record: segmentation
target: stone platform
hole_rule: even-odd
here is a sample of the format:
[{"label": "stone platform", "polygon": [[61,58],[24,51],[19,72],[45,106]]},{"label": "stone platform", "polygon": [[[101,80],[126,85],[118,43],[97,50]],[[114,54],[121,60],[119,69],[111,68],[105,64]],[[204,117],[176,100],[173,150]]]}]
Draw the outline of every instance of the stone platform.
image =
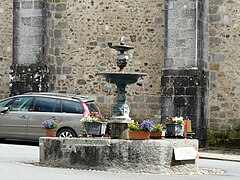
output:
[{"label": "stone platform", "polygon": [[82,169],[100,170],[105,171],[115,172],[160,173],[166,172],[170,169],[177,171],[181,171],[185,168],[190,169],[194,171],[198,169],[198,159],[176,161],[174,155],[174,148],[181,147],[198,147],[198,141],[194,139],[175,139],[145,140],[131,140],[100,138],[55,138],[41,137],[39,141],[40,155],[40,164],[48,166]]}]

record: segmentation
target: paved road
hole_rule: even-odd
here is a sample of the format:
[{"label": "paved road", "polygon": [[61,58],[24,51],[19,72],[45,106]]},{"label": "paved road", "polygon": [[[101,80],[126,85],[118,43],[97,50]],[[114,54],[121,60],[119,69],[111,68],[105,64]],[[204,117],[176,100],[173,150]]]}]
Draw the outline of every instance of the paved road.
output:
[{"label": "paved road", "polygon": [[0,143],[0,180],[38,180],[49,179],[50,176],[52,180],[53,179],[64,180],[66,179],[71,180],[97,180],[137,180],[149,180],[176,179],[189,180],[187,179],[196,180],[201,180],[206,178],[211,179],[225,180],[236,179],[240,179],[240,162],[221,161],[200,159],[199,167],[217,167],[225,170],[226,173],[219,175],[205,175],[183,176],[165,176],[154,174],[138,174],[116,173],[99,172],[95,171],[89,171],[57,168],[43,167],[31,165],[34,162],[38,162],[39,158],[38,146],[35,143],[35,146],[31,145],[21,145]]}]

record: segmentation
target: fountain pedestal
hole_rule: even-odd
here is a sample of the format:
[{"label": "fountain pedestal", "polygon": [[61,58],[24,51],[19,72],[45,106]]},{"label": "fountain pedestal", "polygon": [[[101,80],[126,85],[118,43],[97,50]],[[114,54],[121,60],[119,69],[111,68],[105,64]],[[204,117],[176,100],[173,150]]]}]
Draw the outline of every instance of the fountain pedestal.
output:
[{"label": "fountain pedestal", "polygon": [[130,109],[128,105],[126,103],[126,87],[128,84],[132,84],[137,82],[139,78],[143,76],[147,76],[147,74],[145,73],[125,72],[99,72],[101,73],[97,73],[97,75],[101,75],[105,77],[106,81],[113,84],[116,84],[117,88],[117,94],[116,103],[113,107],[112,110],[112,116],[111,116],[109,121],[108,121],[111,127],[111,138],[118,139],[128,139],[128,123],[132,122],[131,118],[129,117]]}]

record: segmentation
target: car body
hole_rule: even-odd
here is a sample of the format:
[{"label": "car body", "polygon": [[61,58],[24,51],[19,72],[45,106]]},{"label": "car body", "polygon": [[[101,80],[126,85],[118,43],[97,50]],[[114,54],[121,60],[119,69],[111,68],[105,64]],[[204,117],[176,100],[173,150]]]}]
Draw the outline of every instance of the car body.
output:
[{"label": "car body", "polygon": [[82,124],[80,120],[90,112],[98,112],[100,113],[99,109],[96,105],[94,99],[84,96],[80,96],[68,94],[54,93],[26,93],[26,94],[14,96],[4,99],[0,101],[0,139],[13,139],[34,140],[38,140],[40,137],[45,136],[45,130],[43,127],[42,123],[44,120],[51,119],[55,120],[59,122],[59,126],[57,130],[57,137],[77,137],[80,135],[85,133]]}]

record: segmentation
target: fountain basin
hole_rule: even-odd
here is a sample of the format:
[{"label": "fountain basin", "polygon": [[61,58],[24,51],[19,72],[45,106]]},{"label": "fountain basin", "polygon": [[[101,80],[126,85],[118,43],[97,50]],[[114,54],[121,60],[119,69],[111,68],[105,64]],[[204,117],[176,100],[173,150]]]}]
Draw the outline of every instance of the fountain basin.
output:
[{"label": "fountain basin", "polygon": [[106,81],[113,84],[131,84],[136,83],[139,78],[143,76],[147,76],[147,74],[145,73],[129,72],[100,72],[95,75],[103,75],[101,76],[105,77]]},{"label": "fountain basin", "polygon": [[198,159],[178,160],[175,159],[174,152],[174,148],[189,147],[193,147],[198,148],[198,140],[192,139],[177,139],[151,140],[127,140],[119,139],[97,138],[57,138],[41,137],[39,140],[40,164],[50,166],[81,169],[87,169],[105,171],[113,172],[146,173],[157,173],[161,174],[171,171],[169,170],[176,172],[179,168],[179,173],[192,171],[193,169],[197,170],[198,166]]}]

